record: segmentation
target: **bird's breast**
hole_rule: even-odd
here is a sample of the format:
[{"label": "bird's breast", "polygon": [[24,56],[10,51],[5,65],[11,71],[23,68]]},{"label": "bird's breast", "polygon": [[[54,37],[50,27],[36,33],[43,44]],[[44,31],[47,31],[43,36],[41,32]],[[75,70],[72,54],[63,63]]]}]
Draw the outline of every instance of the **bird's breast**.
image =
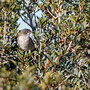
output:
[{"label": "bird's breast", "polygon": [[26,50],[28,47],[29,41],[29,37],[27,36],[22,35],[24,36],[19,36],[18,39],[18,43],[22,49]]}]

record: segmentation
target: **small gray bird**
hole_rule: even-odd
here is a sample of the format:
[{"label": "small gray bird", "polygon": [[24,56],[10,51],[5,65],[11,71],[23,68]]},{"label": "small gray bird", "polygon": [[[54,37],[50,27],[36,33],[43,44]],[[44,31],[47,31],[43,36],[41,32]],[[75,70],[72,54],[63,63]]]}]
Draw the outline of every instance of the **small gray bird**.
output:
[{"label": "small gray bird", "polygon": [[30,35],[31,31],[28,29],[24,29],[22,30],[18,33],[18,35],[17,40],[20,47],[22,49],[26,51],[29,50],[31,50],[31,53],[35,48],[34,44],[31,38],[30,39]]}]

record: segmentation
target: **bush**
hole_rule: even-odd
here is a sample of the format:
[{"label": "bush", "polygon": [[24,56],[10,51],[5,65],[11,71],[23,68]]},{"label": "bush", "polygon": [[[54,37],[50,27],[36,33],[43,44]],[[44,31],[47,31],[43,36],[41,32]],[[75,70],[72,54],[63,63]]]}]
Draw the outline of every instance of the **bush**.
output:
[{"label": "bush", "polygon": [[[69,89],[83,89],[87,90],[89,87],[88,81],[89,75],[89,57],[90,53],[89,36],[89,1],[87,0],[56,0],[47,0],[41,1],[43,0],[37,1],[39,0],[22,1],[12,0],[14,1],[7,0],[3,1],[1,0],[0,3],[0,10],[3,12],[0,12],[0,21],[1,19],[0,28],[0,89],[6,89],[8,90],[13,89],[11,90],[18,89],[23,90],[23,89],[27,90],[32,89],[39,90],[43,89],[44,90],[53,89],[57,90],[57,89],[61,90],[62,89],[68,90]],[[36,50],[31,53],[22,51],[18,45],[17,42],[18,24],[17,22],[20,17],[27,25],[29,25],[32,30],[32,34],[31,38],[33,39],[36,49]],[[41,18],[36,14],[39,10],[42,14]]]}]

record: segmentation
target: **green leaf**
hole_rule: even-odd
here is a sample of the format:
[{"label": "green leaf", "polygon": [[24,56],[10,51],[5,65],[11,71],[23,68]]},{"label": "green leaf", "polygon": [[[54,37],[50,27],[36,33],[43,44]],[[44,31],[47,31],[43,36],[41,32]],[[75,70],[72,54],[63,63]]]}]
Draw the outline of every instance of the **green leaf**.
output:
[{"label": "green leaf", "polygon": [[70,14],[71,15],[69,15],[71,19],[75,24],[76,22],[76,21],[73,15]]}]

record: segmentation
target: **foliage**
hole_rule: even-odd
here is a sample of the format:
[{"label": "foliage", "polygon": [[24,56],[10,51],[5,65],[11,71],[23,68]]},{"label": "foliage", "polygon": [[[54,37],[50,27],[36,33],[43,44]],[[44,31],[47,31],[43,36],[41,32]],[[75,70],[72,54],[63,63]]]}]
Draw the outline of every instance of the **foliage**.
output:
[{"label": "foliage", "polygon": [[[89,77],[89,58],[90,54],[89,31],[89,1],[87,0],[27,0],[29,1],[21,0],[1,0],[0,3],[0,21],[1,19],[0,26],[0,89],[15,90],[13,89],[21,90],[25,89],[26,90],[33,89],[37,90],[41,90],[41,89],[45,90],[52,89],[59,90],[63,89],[68,90],[68,89],[72,90],[83,89],[87,90],[89,87],[88,81]],[[20,17],[27,25],[29,25],[32,31],[33,36],[31,36],[34,42],[36,49],[36,50],[31,53],[27,51],[25,52],[20,50],[19,45],[18,47],[17,40],[18,26],[17,22]],[[42,16],[40,18],[36,13],[40,11],[42,12]]]}]

